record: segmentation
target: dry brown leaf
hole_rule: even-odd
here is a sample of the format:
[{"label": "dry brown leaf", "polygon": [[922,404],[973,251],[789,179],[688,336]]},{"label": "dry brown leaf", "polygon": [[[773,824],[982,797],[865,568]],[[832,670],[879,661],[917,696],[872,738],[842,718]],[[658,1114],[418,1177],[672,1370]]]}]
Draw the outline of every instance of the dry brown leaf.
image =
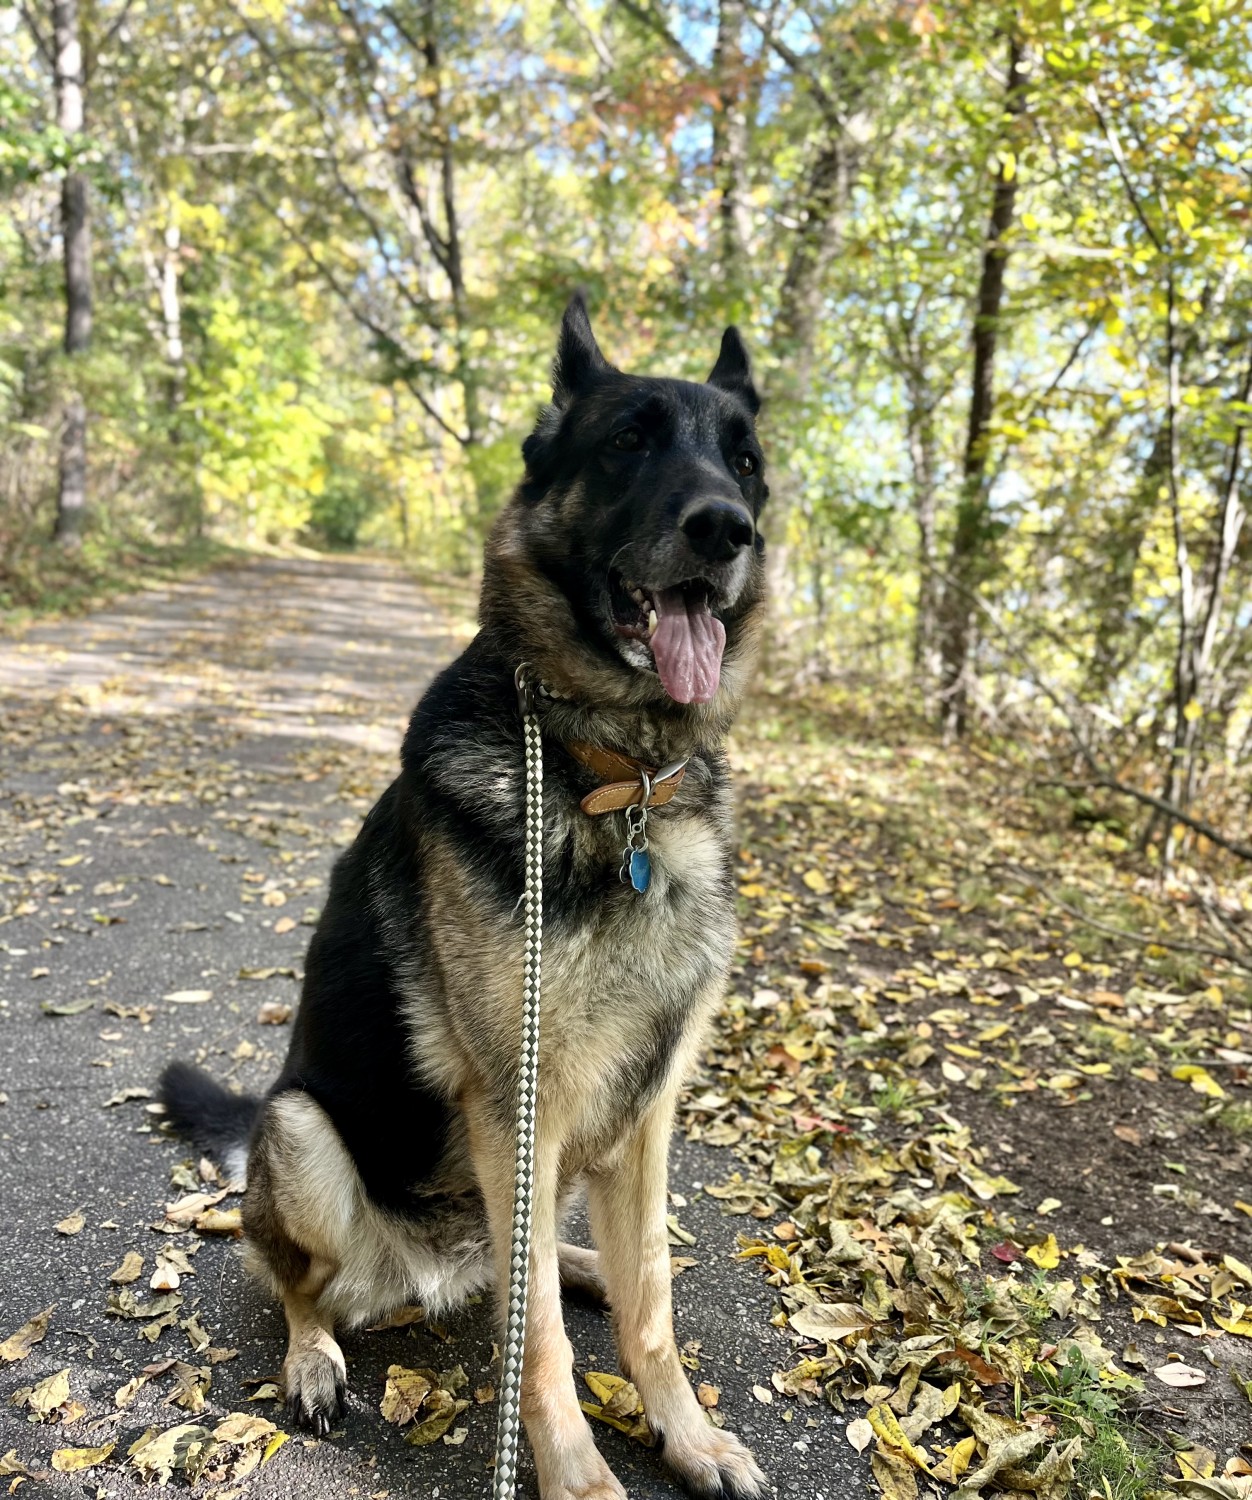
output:
[{"label": "dry brown leaf", "polygon": [[414,1420],[427,1397],[437,1384],[433,1371],[419,1371],[394,1364],[388,1367],[384,1393],[380,1403],[380,1411],[386,1421],[399,1425],[404,1425]]},{"label": "dry brown leaf", "polygon": [[118,1268],[111,1273],[109,1280],[113,1283],[121,1285],[127,1285],[136,1281],[142,1272],[144,1262],[143,1257],[139,1252],[132,1250],[127,1252]]},{"label": "dry brown leaf", "polygon": [[12,1363],[26,1358],[34,1346],[43,1340],[47,1332],[51,1316],[55,1308],[54,1303],[34,1316],[0,1344],[0,1359],[7,1363]]}]

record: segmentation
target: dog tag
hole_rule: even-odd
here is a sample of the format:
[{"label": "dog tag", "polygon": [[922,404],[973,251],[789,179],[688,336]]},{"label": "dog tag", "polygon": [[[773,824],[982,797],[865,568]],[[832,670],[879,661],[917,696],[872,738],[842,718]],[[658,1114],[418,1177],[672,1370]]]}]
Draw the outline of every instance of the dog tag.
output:
[{"label": "dog tag", "polygon": [[629,865],[630,882],[635,891],[642,894],[649,888],[651,877],[651,869],[650,856],[646,849],[640,850],[636,849],[630,852]]}]

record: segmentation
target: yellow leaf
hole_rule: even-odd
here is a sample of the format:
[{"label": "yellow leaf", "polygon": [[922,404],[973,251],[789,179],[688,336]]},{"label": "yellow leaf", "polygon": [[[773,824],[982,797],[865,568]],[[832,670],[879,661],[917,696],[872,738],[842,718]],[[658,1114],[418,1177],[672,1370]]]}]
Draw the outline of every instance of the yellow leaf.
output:
[{"label": "yellow leaf", "polygon": [[635,1414],[642,1408],[635,1387],[621,1376],[602,1372],[588,1371],[583,1379],[604,1408],[612,1408],[611,1415],[622,1417]]},{"label": "yellow leaf", "polygon": [[868,1420],[873,1430],[882,1442],[902,1453],[916,1467],[929,1475],[930,1467],[927,1458],[910,1440],[902,1429],[894,1412],[886,1404],[878,1404],[871,1408],[868,1414]]},{"label": "yellow leaf", "polygon": [[1217,1454],[1212,1450],[1201,1446],[1176,1453],[1175,1458],[1183,1480],[1204,1479],[1212,1477],[1215,1472]]},{"label": "yellow leaf", "polygon": [[1252,1320],[1245,1318],[1227,1318],[1214,1312],[1213,1320],[1217,1325],[1229,1333],[1252,1338]]},{"label": "yellow leaf", "polygon": [[824,875],[816,869],[809,869],[802,877],[803,883],[812,891],[820,895],[827,895],[830,891],[830,887]]},{"label": "yellow leaf", "polygon": [[1054,1234],[1049,1233],[1045,1241],[1041,1244],[1029,1246],[1025,1251],[1025,1256],[1041,1269],[1046,1270],[1054,1269],[1059,1265],[1061,1252]]},{"label": "yellow leaf", "polygon": [[26,1358],[30,1353],[33,1346],[43,1340],[46,1334],[55,1303],[39,1313],[17,1330],[0,1344],[0,1359],[7,1363],[15,1362]]},{"label": "yellow leaf", "polygon": [[1224,1099],[1226,1094],[1222,1087],[1203,1066],[1192,1064],[1182,1064],[1171,1069],[1171,1076],[1177,1080],[1188,1082],[1193,1090],[1205,1096],[1217,1099]]},{"label": "yellow leaf", "polygon": [[128,1285],[137,1280],[143,1269],[143,1256],[135,1250],[130,1250],[125,1255],[123,1261],[116,1270],[111,1273],[109,1280],[113,1283],[121,1285]]},{"label": "yellow leaf", "polygon": [[58,1449],[53,1452],[51,1460],[53,1469],[61,1473],[70,1473],[94,1467],[105,1461],[117,1445],[111,1441],[99,1447],[93,1448],[68,1448]]},{"label": "yellow leaf", "polygon": [[871,1456],[871,1468],[873,1476],[881,1492],[882,1500],[918,1500],[918,1487],[915,1472],[905,1457],[896,1450],[880,1446]]},{"label": "yellow leaf", "polygon": [[1176,207],[1177,218],[1181,227],[1185,233],[1190,233],[1195,223],[1195,211],[1187,202],[1179,202]]},{"label": "yellow leaf", "polygon": [[967,1470],[975,1452],[977,1439],[971,1434],[946,1450],[946,1457],[933,1470],[933,1476],[948,1484],[955,1484]]},{"label": "yellow leaf", "polygon": [[289,1440],[289,1434],[282,1430],[277,1430],[269,1440],[262,1454],[261,1463],[266,1464],[285,1442]]},{"label": "yellow leaf", "polygon": [[237,1208],[223,1210],[210,1207],[196,1217],[194,1221],[194,1228],[201,1233],[211,1234],[242,1235],[242,1223],[241,1210]]},{"label": "yellow leaf", "polygon": [[[1252,1268],[1231,1254],[1227,1254],[1223,1256],[1222,1264],[1224,1268],[1244,1282],[1247,1286],[1252,1287]],[[1237,1204],[1236,1206],[1245,1207],[1245,1211],[1247,1206]]]},{"label": "yellow leaf", "polygon": [[749,899],[761,899],[767,894],[767,888],[762,884],[755,882],[750,882],[739,887],[739,894]]}]

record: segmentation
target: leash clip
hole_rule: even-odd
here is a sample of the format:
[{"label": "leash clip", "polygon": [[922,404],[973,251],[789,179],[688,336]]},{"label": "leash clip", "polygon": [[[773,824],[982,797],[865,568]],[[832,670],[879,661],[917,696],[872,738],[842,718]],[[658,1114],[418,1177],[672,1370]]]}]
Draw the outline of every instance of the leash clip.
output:
[{"label": "leash clip", "polygon": [[519,711],[523,717],[537,712],[536,685],[530,678],[528,671],[529,663],[523,662],[516,668],[514,679]]}]

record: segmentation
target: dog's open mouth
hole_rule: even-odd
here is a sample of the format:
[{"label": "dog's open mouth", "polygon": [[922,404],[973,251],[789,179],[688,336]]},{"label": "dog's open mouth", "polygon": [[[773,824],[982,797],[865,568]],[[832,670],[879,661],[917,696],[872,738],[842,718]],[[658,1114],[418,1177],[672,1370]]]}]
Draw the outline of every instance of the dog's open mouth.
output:
[{"label": "dog's open mouth", "polygon": [[704,580],[693,579],[668,587],[644,587],[613,570],[609,578],[613,626],[619,637],[639,641],[649,650],[666,693],[678,703],[709,702],[717,692],[726,637],[724,624],[711,611],[709,586]]}]

